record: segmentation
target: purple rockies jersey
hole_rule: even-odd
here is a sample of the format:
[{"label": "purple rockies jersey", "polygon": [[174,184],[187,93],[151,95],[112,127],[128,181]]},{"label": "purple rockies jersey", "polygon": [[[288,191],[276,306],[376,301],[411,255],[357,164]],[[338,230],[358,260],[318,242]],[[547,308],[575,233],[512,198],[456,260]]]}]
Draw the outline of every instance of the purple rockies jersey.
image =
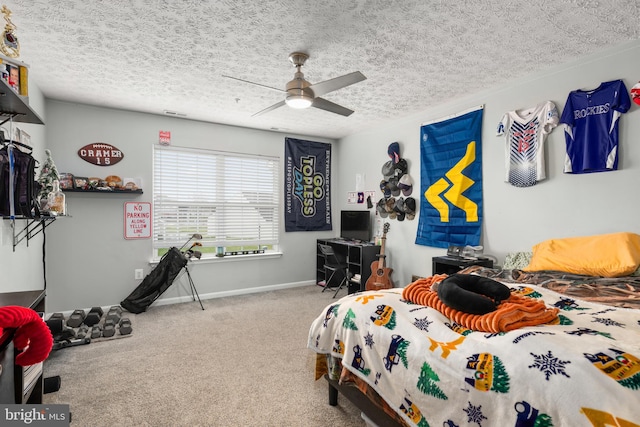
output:
[{"label": "purple rockies jersey", "polygon": [[630,107],[630,99],[624,83],[620,80],[601,83],[598,88],[591,90],[577,90],[570,92],[560,120],[564,125],[565,129],[566,149],[564,172],[575,174],[616,170],[618,166],[618,124],[621,114],[627,112]]}]

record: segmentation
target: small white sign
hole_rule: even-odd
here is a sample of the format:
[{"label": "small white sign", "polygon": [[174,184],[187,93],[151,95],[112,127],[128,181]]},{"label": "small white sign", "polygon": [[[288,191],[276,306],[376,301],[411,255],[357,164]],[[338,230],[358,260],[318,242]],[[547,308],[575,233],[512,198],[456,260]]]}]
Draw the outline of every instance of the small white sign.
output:
[{"label": "small white sign", "polygon": [[136,239],[151,238],[151,202],[125,202],[124,207],[124,235],[125,239]]}]

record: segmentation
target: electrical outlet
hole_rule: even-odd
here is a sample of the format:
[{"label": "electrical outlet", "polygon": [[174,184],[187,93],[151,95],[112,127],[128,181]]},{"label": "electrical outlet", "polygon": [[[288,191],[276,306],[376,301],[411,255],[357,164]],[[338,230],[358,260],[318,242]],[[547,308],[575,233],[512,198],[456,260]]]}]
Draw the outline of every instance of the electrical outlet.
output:
[{"label": "electrical outlet", "polygon": [[140,280],[143,279],[144,272],[143,269],[135,269],[134,274],[134,276],[136,280]]}]

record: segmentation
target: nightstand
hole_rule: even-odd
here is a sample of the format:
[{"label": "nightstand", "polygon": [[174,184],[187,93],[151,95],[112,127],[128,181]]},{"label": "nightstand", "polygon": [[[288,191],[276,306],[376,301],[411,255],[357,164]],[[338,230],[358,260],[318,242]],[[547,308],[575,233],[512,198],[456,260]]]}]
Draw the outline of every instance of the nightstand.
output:
[{"label": "nightstand", "polygon": [[476,258],[478,259],[448,256],[432,257],[432,274],[446,274],[448,275],[453,274],[467,267],[474,265],[478,265],[493,268],[493,260],[486,258]]}]

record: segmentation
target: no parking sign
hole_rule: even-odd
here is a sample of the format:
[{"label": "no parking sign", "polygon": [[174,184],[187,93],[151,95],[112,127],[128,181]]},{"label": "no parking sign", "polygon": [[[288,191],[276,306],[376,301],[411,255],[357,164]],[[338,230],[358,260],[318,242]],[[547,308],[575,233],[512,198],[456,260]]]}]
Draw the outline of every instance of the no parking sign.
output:
[{"label": "no parking sign", "polygon": [[125,202],[124,207],[124,235],[125,239],[132,239],[151,238],[151,202]]}]

